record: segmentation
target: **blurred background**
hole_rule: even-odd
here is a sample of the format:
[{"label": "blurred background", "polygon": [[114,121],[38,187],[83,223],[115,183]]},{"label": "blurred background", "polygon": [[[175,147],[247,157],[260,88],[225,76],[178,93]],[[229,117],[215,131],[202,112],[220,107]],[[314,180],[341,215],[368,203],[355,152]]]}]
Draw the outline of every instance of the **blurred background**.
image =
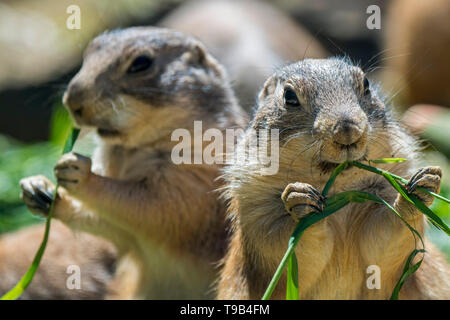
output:
[{"label": "blurred background", "polygon": [[[26,225],[43,222],[26,211],[20,199],[19,180],[30,175],[43,174],[53,179],[52,167],[59,157],[70,121],[61,103],[62,94],[67,83],[80,67],[83,50],[92,38],[106,30],[139,25],[159,25],[175,28],[197,36],[226,67],[241,104],[250,112],[258,89],[266,78],[277,66],[306,57],[347,56],[364,68],[373,81],[382,81],[388,100],[392,100],[399,115],[412,132],[423,140],[424,153],[423,164],[442,166],[444,175],[441,193],[450,198],[450,0],[344,0],[340,1],[326,0],[223,1],[139,0],[1,0],[0,5],[0,233],[16,230]],[[71,5],[79,6],[81,14],[81,29],[69,30],[65,24],[70,14],[65,11]],[[381,29],[369,29],[365,23],[372,13],[365,12],[371,4],[380,7]],[[433,241],[450,256],[450,244],[445,234],[430,227],[428,233]],[[450,224],[450,206],[436,200],[432,207],[446,222]],[[92,147],[89,138],[85,137],[75,148],[87,154]]]}]

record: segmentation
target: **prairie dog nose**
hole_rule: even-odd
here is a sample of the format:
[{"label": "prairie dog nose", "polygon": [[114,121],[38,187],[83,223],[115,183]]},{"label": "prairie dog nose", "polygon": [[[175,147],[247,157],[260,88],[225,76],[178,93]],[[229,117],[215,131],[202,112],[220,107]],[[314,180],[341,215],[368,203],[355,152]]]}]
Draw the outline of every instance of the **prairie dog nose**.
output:
[{"label": "prairie dog nose", "polygon": [[354,121],[346,119],[339,121],[336,125],[333,130],[333,140],[337,143],[343,145],[350,145],[356,143],[360,139],[363,134],[364,130],[359,127]]},{"label": "prairie dog nose", "polygon": [[71,83],[68,87],[63,96],[63,103],[76,115],[81,116],[83,107],[82,105],[83,91],[82,87],[76,83]]}]

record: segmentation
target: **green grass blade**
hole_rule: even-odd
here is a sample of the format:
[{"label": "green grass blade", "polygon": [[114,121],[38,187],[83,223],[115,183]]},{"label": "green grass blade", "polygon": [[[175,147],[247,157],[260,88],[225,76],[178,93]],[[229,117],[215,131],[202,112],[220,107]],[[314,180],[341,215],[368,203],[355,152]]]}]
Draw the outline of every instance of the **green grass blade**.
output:
[{"label": "green grass blade", "polygon": [[[0,300],[14,300],[20,297],[20,296],[26,289],[31,282],[38,268],[46,247],[48,240],[50,229],[54,203],[53,200],[46,222],[45,230],[43,239],[39,248],[33,260],[31,265],[25,274],[17,284],[13,288],[0,298]],[[67,139],[63,149],[63,154],[71,151],[75,143],[79,133],[79,129],[72,129],[71,133]],[[56,199],[56,194],[58,186],[56,186],[53,196],[53,199]]]},{"label": "green grass blade", "polygon": [[[327,206],[323,212],[310,214],[299,221],[290,238],[288,248],[285,254],[267,288],[261,300],[269,300],[288,262],[291,258],[291,256],[294,252],[294,249],[297,243],[305,229],[343,207],[350,202],[342,196],[336,195],[336,196],[327,200]],[[322,192],[322,196],[326,196],[337,176],[348,167],[348,161],[337,166],[333,171]],[[292,278],[293,274],[291,274]]]},{"label": "green grass blade", "polygon": [[417,189],[429,194],[435,197],[435,198],[450,204],[450,199],[448,199],[440,195],[430,191],[424,188],[420,187],[417,188]]},{"label": "green grass blade", "polygon": [[[338,194],[330,198],[327,202],[326,208],[320,213],[313,213],[301,219],[297,225],[289,241],[289,246],[272,279],[262,299],[269,300],[291,256],[294,252],[295,247],[304,231],[313,224],[327,217],[337,211],[351,202],[362,203],[368,200],[384,204],[400,218],[416,237],[417,236],[423,244],[423,240],[420,234],[408,224],[406,220],[388,203],[384,200],[373,194],[361,191],[347,191]],[[405,270],[399,282],[404,280],[414,272],[409,271],[405,277]]]},{"label": "green grass blade", "polygon": [[348,162],[344,162],[344,163],[338,165],[333,171],[330,176],[330,177],[327,182],[323,189],[322,194],[324,196],[326,196],[328,193],[337,176],[348,167]]},{"label": "green grass blade", "polygon": [[337,211],[349,203],[349,201],[344,196],[339,195],[331,198],[327,202],[327,206],[322,212],[318,213],[313,213],[306,216],[299,221],[290,238],[288,248],[272,278],[261,300],[269,300],[285,268],[290,257],[294,252],[295,247],[304,231],[310,226],[315,223],[325,218],[331,214]]},{"label": "green grass blade", "polygon": [[400,180],[401,182],[405,183],[409,182],[407,180],[401,177],[386,171],[382,169],[378,168],[368,165],[362,163],[357,161],[352,161],[351,164],[352,165],[362,169],[381,175],[383,175],[383,173],[387,173],[391,176],[395,178],[396,180]]},{"label": "green grass blade", "polygon": [[[371,172],[382,175],[385,173],[389,175],[395,179],[407,185],[408,181],[408,180],[404,178],[394,174],[378,168],[361,163],[356,161],[353,161],[349,163],[352,165]],[[447,203],[450,203],[450,199],[448,199],[440,195],[430,191],[425,188],[419,187],[417,189],[435,197],[436,198]]]},{"label": "green grass blade", "polygon": [[[399,212],[383,199],[373,194],[365,192],[359,191],[350,191],[353,197],[358,197],[360,201],[370,200],[376,202],[384,204],[386,206],[398,216],[409,229],[413,233],[414,237],[417,236],[421,242],[423,248],[424,248],[424,242],[422,237],[419,232],[415,229],[401,216]],[[399,292],[404,283],[407,278],[417,271],[420,266],[422,262],[423,258],[418,262],[412,266],[410,266],[412,260],[418,252],[425,252],[424,249],[414,249],[408,258],[407,262],[404,268],[401,276],[395,287],[393,292],[391,296],[391,300],[397,300]],[[353,200],[353,198],[350,199]]]},{"label": "green grass blade", "polygon": [[407,161],[407,159],[401,158],[381,158],[383,159],[368,160],[369,163],[377,163],[375,164],[384,163],[397,163]]},{"label": "green grass blade", "polygon": [[411,194],[410,197],[414,204],[422,213],[426,215],[428,219],[432,224],[440,229],[450,236],[450,229],[446,223],[428,207],[418,198],[415,196]]},{"label": "green grass blade", "polygon": [[78,138],[80,131],[80,129],[76,128],[72,128],[72,129],[66,141],[65,142],[63,149],[62,154],[64,154],[68,153],[72,151],[75,143]]},{"label": "green grass blade", "polygon": [[[370,166],[368,166],[358,162],[352,162],[352,165],[356,166],[360,168],[379,174],[386,178],[389,182],[405,199],[411,203],[417,208],[424,214],[425,214],[431,223],[435,226],[442,230],[448,235],[450,235],[450,229],[443,220],[421,201],[417,197],[412,194],[408,194],[406,189],[396,181],[397,179],[407,184],[407,180],[403,178],[390,173],[384,170]],[[424,188],[418,188],[418,189],[434,196],[449,203],[450,200],[431,192]]]},{"label": "green grass blade", "polygon": [[[424,249],[424,242],[420,233],[411,226],[400,214],[396,209],[384,200],[376,195],[361,191],[347,191],[335,195],[327,200],[325,209],[319,213],[313,213],[303,218],[299,221],[290,238],[288,248],[285,254],[267,288],[262,299],[266,300],[270,298],[287,264],[288,265],[287,286],[286,296],[288,300],[299,296],[298,287],[298,269],[296,257],[293,258],[295,247],[303,233],[308,227],[342,208],[351,202],[363,203],[368,200],[383,204],[393,212],[400,218],[413,234],[415,240],[419,239]],[[429,218],[432,223],[449,234],[449,228],[435,213],[419,200],[416,196],[409,194],[405,187],[397,181],[407,184],[407,180],[384,170],[354,161],[352,162],[340,164],[332,173],[322,192],[324,196],[328,193],[337,176],[350,165],[381,175],[408,201],[414,205]],[[420,261],[413,265],[410,264],[417,254],[426,250],[416,248],[409,256],[401,276],[392,293],[391,299],[397,299],[399,292],[405,281],[412,274],[420,267],[423,257]],[[405,161],[407,159],[399,158],[387,158],[371,161],[375,163],[393,163]],[[430,192],[425,189],[421,188],[419,189],[444,201],[449,202],[450,200]]]},{"label": "green grass blade", "polygon": [[409,229],[413,234],[413,235],[418,237],[422,244],[424,246],[424,242],[419,232],[410,225],[400,214],[397,210],[383,199],[374,194],[369,193],[361,191],[348,191],[353,193],[356,197],[360,198],[360,200],[369,200],[383,204],[387,207],[399,217],[402,221]]},{"label": "green grass blade", "polygon": [[415,204],[414,203],[407,193],[407,189],[406,191],[389,173],[385,172],[383,172],[383,176],[394,188],[395,189],[409,202],[413,204]]},{"label": "green grass blade", "polygon": [[421,264],[423,260],[423,258],[418,262],[416,264],[412,265],[411,264],[415,256],[419,253],[425,253],[425,250],[421,249],[415,249],[409,256],[403,270],[402,275],[400,279],[396,285],[390,298],[390,300],[398,300],[398,296],[401,289],[406,279],[416,271],[417,271]]},{"label": "green grass blade", "polygon": [[298,277],[298,265],[296,256],[294,252],[290,257],[288,261],[287,268],[287,285],[286,300],[298,300],[299,298]]}]

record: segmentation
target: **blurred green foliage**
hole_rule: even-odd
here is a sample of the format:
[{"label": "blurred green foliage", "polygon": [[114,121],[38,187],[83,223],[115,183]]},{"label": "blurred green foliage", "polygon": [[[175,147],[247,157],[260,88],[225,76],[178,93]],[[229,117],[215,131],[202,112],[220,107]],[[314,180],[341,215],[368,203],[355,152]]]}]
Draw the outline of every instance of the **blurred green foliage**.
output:
[{"label": "blurred green foliage", "polygon": [[28,145],[20,143],[0,135],[0,233],[14,230],[24,225],[39,222],[44,220],[36,217],[27,211],[20,198],[20,191],[19,182],[21,178],[33,175],[42,174],[48,177],[52,177],[52,168],[51,164],[57,160],[58,154],[58,149],[52,143],[48,142],[39,143]]},{"label": "blurred green foliage", "polygon": [[22,178],[34,175],[42,174],[54,181],[53,170],[53,165],[59,158],[62,146],[69,132],[70,126],[70,119],[66,110],[58,103],[54,108],[51,124],[50,138],[48,142],[44,142],[29,144],[21,143],[5,136],[0,135],[0,233],[12,231],[29,224],[42,222],[45,220],[31,214],[21,200],[19,182]]}]

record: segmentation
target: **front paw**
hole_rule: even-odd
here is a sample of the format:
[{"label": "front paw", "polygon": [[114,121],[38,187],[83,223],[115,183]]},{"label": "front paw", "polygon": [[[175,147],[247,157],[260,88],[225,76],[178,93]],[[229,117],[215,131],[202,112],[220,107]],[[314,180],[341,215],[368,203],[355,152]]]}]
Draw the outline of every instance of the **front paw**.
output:
[{"label": "front paw", "polygon": [[91,167],[92,163],[90,158],[71,152],[62,156],[55,167],[54,171],[58,184],[63,187],[68,191],[72,193],[76,193],[83,188],[86,182],[91,175]]},{"label": "front paw", "polygon": [[428,206],[432,204],[434,197],[424,192],[417,189],[417,187],[421,187],[435,193],[439,193],[442,174],[441,168],[434,166],[429,166],[420,169],[413,175],[407,185],[407,189],[410,194],[413,194],[417,197]]},{"label": "front paw", "polygon": [[34,176],[22,179],[20,182],[20,186],[22,190],[21,195],[22,199],[29,209],[34,214],[46,217],[49,213],[53,200],[53,194],[55,189],[55,185],[47,178],[44,176],[40,175],[38,176]]},{"label": "front paw", "polygon": [[285,189],[281,197],[284,204],[285,208],[290,214],[293,218],[296,221],[308,214],[314,212],[320,212],[323,210],[325,199],[315,188],[308,184],[304,183],[296,182],[288,185]]}]

